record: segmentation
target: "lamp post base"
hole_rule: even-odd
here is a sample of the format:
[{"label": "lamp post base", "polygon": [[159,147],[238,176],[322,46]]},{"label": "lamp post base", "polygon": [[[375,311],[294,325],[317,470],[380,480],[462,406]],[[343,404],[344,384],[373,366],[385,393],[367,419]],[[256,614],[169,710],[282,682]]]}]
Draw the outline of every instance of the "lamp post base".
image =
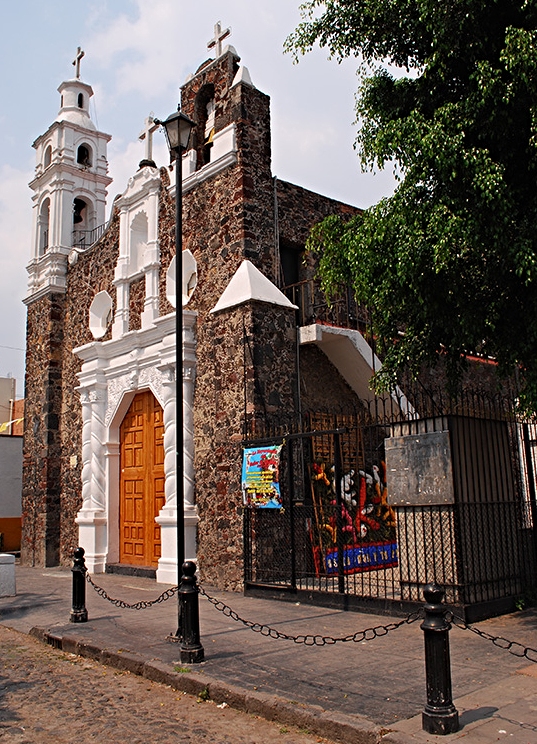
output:
[{"label": "lamp post base", "polygon": [[180,661],[183,663],[200,663],[204,661],[204,650],[202,646],[197,647],[199,648],[180,648]]},{"label": "lamp post base", "polygon": [[458,712],[454,707],[450,709],[442,711],[432,711],[424,710],[422,714],[422,729],[429,734],[440,735],[447,735],[459,731],[459,719]]}]

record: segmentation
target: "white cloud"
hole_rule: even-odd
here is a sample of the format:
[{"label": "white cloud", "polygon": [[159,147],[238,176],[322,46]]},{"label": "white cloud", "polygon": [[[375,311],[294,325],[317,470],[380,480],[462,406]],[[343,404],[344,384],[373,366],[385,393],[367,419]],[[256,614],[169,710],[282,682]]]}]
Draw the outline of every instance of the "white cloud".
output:
[{"label": "white cloud", "polygon": [[157,96],[168,90],[170,85],[177,84],[177,72],[180,67],[179,59],[185,59],[177,40],[177,29],[181,27],[181,11],[180,4],[166,0],[137,0],[138,13],[136,18],[129,18],[125,15],[120,15],[107,24],[105,29],[97,32],[88,39],[87,45],[101,70],[105,70],[110,79],[109,94],[122,97],[128,95],[137,94],[145,98]]}]

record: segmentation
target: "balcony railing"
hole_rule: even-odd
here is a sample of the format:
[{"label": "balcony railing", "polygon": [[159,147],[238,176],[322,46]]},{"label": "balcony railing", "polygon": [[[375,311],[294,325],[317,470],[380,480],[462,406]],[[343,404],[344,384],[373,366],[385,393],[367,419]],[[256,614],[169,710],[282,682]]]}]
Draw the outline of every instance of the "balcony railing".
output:
[{"label": "balcony railing", "polygon": [[106,228],[106,224],[102,224],[91,230],[73,230],[72,235],[72,246],[80,249],[84,249],[89,247],[99,240]]},{"label": "balcony railing", "polygon": [[298,306],[299,325],[304,326],[319,323],[357,330],[364,334],[369,332],[369,320],[367,311],[364,307],[357,305],[350,288],[337,297],[333,298],[329,305],[320,289],[319,283],[314,280],[307,280],[282,288],[284,293],[292,303]]}]

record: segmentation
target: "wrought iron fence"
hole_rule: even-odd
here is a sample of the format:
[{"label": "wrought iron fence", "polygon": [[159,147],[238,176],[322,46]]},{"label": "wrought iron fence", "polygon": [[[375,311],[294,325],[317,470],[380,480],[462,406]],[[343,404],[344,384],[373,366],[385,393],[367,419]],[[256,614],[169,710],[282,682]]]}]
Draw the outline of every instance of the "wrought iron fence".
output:
[{"label": "wrought iron fence", "polygon": [[107,224],[102,224],[90,230],[72,230],[72,246],[81,249],[87,248],[91,246],[100,239],[104,232]]},{"label": "wrought iron fence", "polygon": [[[537,542],[534,528],[535,500],[535,449],[527,453],[528,441],[535,444],[535,424],[518,421],[515,409],[496,396],[473,394],[441,406],[438,398],[412,392],[405,410],[397,396],[375,402],[351,412],[311,412],[302,417],[302,432],[280,438],[282,449],[280,466],[282,509],[244,508],[245,587],[262,587],[340,595],[400,610],[407,604],[420,601],[424,586],[432,581],[442,586],[451,605],[482,607],[482,616],[494,613],[502,603],[506,608],[535,584]],[[404,500],[394,494],[396,480],[386,467],[386,443],[425,440],[429,434],[440,435],[449,448],[448,496],[429,503],[412,493]]]},{"label": "wrought iron fence", "polygon": [[369,331],[369,316],[366,308],[357,304],[350,288],[328,303],[321,291],[319,282],[313,279],[304,281],[284,287],[282,291],[298,308],[299,325],[304,326],[316,323],[323,323],[340,327],[359,330],[366,335]]}]

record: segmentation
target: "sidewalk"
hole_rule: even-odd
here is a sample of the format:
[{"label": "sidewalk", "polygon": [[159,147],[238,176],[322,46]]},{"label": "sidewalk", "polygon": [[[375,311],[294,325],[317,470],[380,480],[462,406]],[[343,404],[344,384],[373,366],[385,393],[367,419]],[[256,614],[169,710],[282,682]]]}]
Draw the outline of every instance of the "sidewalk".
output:
[{"label": "sidewalk", "polygon": [[[371,641],[341,643],[319,647],[268,638],[223,615],[205,597],[200,597],[200,624],[206,662],[186,667],[178,662],[179,647],[165,638],[177,630],[177,597],[140,611],[116,608],[87,585],[88,623],[69,624],[71,601],[71,570],[63,568],[41,569],[16,566],[17,596],[0,598],[0,623],[20,631],[33,634],[66,651],[85,655],[195,694],[207,688],[212,699],[287,724],[292,724],[343,742],[397,744],[464,741],[479,744],[508,740],[517,744],[537,744],[537,665],[516,657],[470,632],[454,627],[450,634],[454,702],[460,715],[461,730],[445,737],[426,735],[421,729],[421,714],[425,701],[423,637],[419,622],[407,624]],[[341,611],[313,606],[246,597],[205,588],[208,594],[230,606],[239,616],[293,636],[310,633],[340,638],[371,627],[387,625],[398,618]],[[149,579],[116,575],[96,575],[92,579],[112,597],[131,603],[155,599],[167,588]],[[480,629],[537,648],[537,609],[478,623]]]}]

